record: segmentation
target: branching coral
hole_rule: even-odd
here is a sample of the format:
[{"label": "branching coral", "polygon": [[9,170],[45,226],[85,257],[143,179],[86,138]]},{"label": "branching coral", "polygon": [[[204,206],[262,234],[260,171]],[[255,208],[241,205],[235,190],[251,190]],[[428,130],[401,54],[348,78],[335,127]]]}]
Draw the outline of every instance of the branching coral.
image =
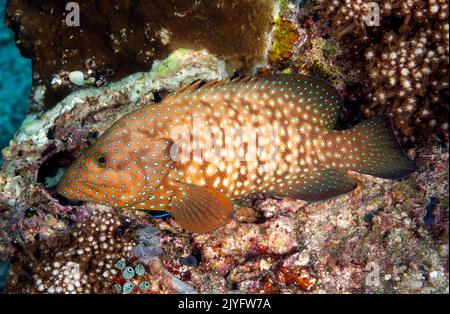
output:
[{"label": "branching coral", "polygon": [[339,38],[347,34],[357,31],[361,34],[363,38],[367,39],[367,30],[364,17],[370,12],[365,1],[361,0],[346,0],[342,1],[338,0],[317,0],[317,5],[313,8],[321,11],[324,18],[332,21],[335,36]]},{"label": "branching coral", "polygon": [[108,211],[94,212],[90,220],[75,225],[72,232],[64,237],[41,242],[25,247],[20,263],[13,265],[12,275],[6,290],[8,292],[49,293],[99,293],[109,288],[111,279],[118,273],[118,269],[114,266],[117,260],[130,255],[131,250],[135,243],[133,238],[127,232],[127,221],[122,221],[120,217]]},{"label": "branching coral", "polygon": [[420,138],[435,138],[448,141],[448,83],[449,45],[448,2],[443,0],[416,0],[398,1],[394,0],[376,1],[380,11],[380,25],[369,26],[366,19],[375,10],[365,1],[360,0],[354,1],[318,0],[316,8],[331,24],[332,32],[340,41],[342,45],[347,47],[345,57],[352,60],[357,68],[362,66],[366,79],[360,86],[360,91],[350,91],[359,94],[357,98],[364,99],[359,111],[368,117],[381,113],[389,113],[393,119],[396,128],[400,133],[403,143],[414,143]]},{"label": "branching coral", "polygon": [[[446,20],[448,16],[448,3],[444,0],[430,0],[426,1],[420,0],[408,0],[404,1],[394,0],[376,0],[372,1],[356,0],[316,0],[317,4],[313,9],[320,10],[323,17],[331,22],[333,26],[333,32],[336,37],[341,38],[347,36],[351,36],[357,40],[370,40],[374,32],[381,33],[385,30],[384,26],[391,24],[390,18],[395,17],[404,18],[401,30],[406,30],[410,28],[411,24],[426,22],[430,19]],[[370,22],[376,22],[378,10],[379,10],[379,17],[380,27],[373,27]]]},{"label": "branching coral", "polygon": [[448,24],[443,25],[437,25],[435,29],[423,33],[419,33],[410,39],[405,36],[398,36],[392,33],[386,34],[382,45],[377,45],[366,50],[367,70],[369,75],[372,92],[368,94],[369,103],[364,110],[364,115],[371,116],[381,111],[386,111],[393,117],[395,125],[402,133],[404,141],[414,141],[420,132],[433,131],[438,134],[448,131]]}]

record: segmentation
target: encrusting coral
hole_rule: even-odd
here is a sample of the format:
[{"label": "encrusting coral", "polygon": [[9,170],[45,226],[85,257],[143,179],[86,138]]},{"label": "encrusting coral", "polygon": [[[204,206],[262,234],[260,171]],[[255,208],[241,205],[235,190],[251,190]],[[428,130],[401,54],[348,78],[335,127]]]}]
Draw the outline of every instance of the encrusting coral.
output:
[{"label": "encrusting coral", "polygon": [[280,65],[291,57],[293,53],[294,47],[299,37],[296,26],[290,21],[280,16],[274,23],[274,30],[272,47],[269,51],[268,58],[269,62],[273,64]]}]

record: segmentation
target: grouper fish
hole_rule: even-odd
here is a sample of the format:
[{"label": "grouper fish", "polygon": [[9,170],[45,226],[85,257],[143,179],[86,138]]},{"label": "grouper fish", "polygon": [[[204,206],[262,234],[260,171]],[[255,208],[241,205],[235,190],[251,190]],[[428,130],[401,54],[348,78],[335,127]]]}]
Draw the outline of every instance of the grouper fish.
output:
[{"label": "grouper fish", "polygon": [[356,189],[357,182],[348,174],[348,170],[387,179],[402,179],[416,170],[415,164],[406,157],[394,134],[389,116],[377,116],[346,130],[334,130],[341,108],[341,100],[337,91],[325,80],[301,75],[277,75],[271,76],[194,83],[171,94],[159,102],[128,113],[117,121],[98,138],[93,145],[85,149],[64,174],[57,186],[58,193],[68,198],[119,208],[170,213],[178,224],[189,232],[210,232],[225,224],[233,213],[233,200],[255,193],[264,193],[308,201],[326,200]]}]

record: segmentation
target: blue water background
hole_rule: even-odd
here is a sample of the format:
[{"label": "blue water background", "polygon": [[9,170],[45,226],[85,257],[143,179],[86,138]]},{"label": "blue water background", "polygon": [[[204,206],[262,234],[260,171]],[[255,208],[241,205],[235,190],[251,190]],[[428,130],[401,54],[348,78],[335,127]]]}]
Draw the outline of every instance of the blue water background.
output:
[{"label": "blue water background", "polygon": [[[28,107],[28,98],[30,93],[32,80],[31,61],[22,57],[19,52],[15,44],[13,32],[5,26],[5,18],[6,0],[0,0],[0,149],[3,149],[9,142],[20,125],[24,118]],[[5,283],[8,270],[8,265],[4,262],[0,260],[0,293],[2,293]],[[2,163],[2,158],[0,158],[0,166]]]},{"label": "blue water background", "polygon": [[[19,127],[25,116],[28,106],[28,98],[30,93],[32,80],[31,61],[22,57],[18,49],[15,44],[13,32],[5,25],[5,18],[6,0],[0,0],[0,149],[5,148]],[[0,157],[0,166],[2,162]]]}]

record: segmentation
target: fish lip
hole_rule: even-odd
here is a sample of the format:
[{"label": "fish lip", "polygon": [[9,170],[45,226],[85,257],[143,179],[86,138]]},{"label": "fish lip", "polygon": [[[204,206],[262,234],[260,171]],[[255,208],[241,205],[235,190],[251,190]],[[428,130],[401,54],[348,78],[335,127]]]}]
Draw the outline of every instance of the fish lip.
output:
[{"label": "fish lip", "polygon": [[57,195],[58,195],[67,199],[72,200],[80,200],[78,199],[72,195],[70,193],[68,189],[68,188],[63,185],[62,180],[60,180],[57,185],[56,187],[56,191]]},{"label": "fish lip", "polygon": [[66,172],[64,174],[59,180],[56,186],[56,190],[57,194],[59,194],[61,196],[66,197],[63,194],[63,189],[64,189],[63,185],[63,181],[65,180],[67,172],[67,169]]},{"label": "fish lip", "polygon": [[58,182],[56,187],[56,191],[58,195],[63,196],[61,189],[62,189],[61,184],[62,183]]},{"label": "fish lip", "polygon": [[76,178],[74,179],[73,183],[80,184],[84,184],[86,187],[91,189],[91,192],[86,192],[86,198],[80,197],[80,193],[74,193],[76,192],[71,193],[69,187],[63,183],[64,175],[57,184],[56,189],[57,194],[60,196],[73,201],[89,202],[91,203],[112,206],[110,202],[102,204],[98,201],[103,200],[95,196],[96,192],[100,192],[99,185],[93,185],[89,183],[83,182]]}]

